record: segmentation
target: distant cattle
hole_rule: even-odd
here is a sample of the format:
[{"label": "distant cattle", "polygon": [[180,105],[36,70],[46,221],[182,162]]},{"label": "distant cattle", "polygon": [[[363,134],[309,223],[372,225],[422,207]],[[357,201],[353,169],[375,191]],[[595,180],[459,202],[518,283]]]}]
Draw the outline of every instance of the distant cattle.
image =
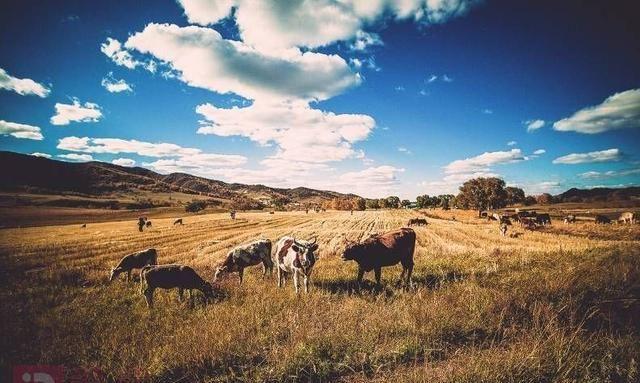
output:
[{"label": "distant cattle", "polygon": [[176,220],[175,220],[173,224],[174,225],[179,225],[177,224],[182,225],[183,223],[183,219],[181,218]]},{"label": "distant cattle", "polygon": [[481,213],[480,211],[480,216],[481,218],[485,218],[488,217],[489,214],[487,213],[489,212],[483,211]]},{"label": "distant cattle", "polygon": [[500,234],[503,236],[506,236],[508,225],[504,223],[501,223],[499,227]]},{"label": "distant cattle", "polygon": [[145,226],[146,220],[146,218],[145,217],[141,217],[139,218],[138,219],[138,227],[140,232],[142,232]]},{"label": "distant cattle", "polygon": [[199,276],[191,267],[177,264],[169,264],[171,265],[149,266],[145,266],[141,272],[141,289],[149,308],[153,307],[153,295],[156,288],[169,289],[178,288],[179,299],[182,300],[184,290],[188,290],[191,302],[193,306],[193,299],[192,290],[199,290],[205,295],[205,303],[214,297],[212,285]]},{"label": "distant cattle", "polygon": [[423,218],[412,218],[411,220],[410,218],[407,225],[410,226],[416,225],[417,226],[425,226],[429,223]]},{"label": "distant cattle", "polygon": [[230,213],[230,218],[233,220],[237,219],[236,218],[236,212],[235,210],[231,210]]},{"label": "distant cattle", "polygon": [[299,240],[289,236],[285,236],[277,242],[273,260],[277,265],[278,286],[282,287],[288,273],[293,273],[293,281],[296,293],[299,293],[299,277],[302,276],[303,278],[305,292],[308,293],[308,287],[311,273],[316,260],[316,253],[318,246],[315,239],[312,241]]},{"label": "distant cattle", "polygon": [[262,263],[264,276],[268,270],[271,274],[273,270],[273,262],[271,258],[272,242],[268,239],[260,239],[247,244],[241,245],[230,251],[224,261],[217,266],[214,277],[214,283],[221,276],[227,273],[238,272],[239,276],[239,282],[241,285],[243,278],[243,274],[244,268]]},{"label": "distant cattle", "polygon": [[576,218],[575,215],[568,215],[564,217],[563,222],[566,224],[574,223],[576,222]]},{"label": "distant cattle", "polygon": [[86,224],[82,224],[81,227],[81,228],[85,228],[88,226]]},{"label": "distant cattle", "polygon": [[499,221],[500,225],[504,224],[509,226],[513,224],[512,223],[510,217],[507,215],[501,215]]},{"label": "distant cattle", "polygon": [[116,267],[111,270],[109,281],[113,281],[120,273],[127,272],[127,281],[129,281],[131,277],[131,271],[134,269],[141,269],[148,265],[157,265],[157,251],[153,247],[145,250],[130,254],[123,257]]},{"label": "distant cattle", "polygon": [[611,221],[612,220],[608,217],[603,215],[596,215],[595,218],[595,223],[598,224],[609,224]]},{"label": "distant cattle", "polygon": [[147,220],[145,224],[146,228],[151,228],[152,226],[152,222],[149,220]]},{"label": "distant cattle", "polygon": [[537,224],[541,225],[545,226],[543,225],[551,224],[551,219],[549,214],[547,213],[540,213],[542,214],[537,214],[536,219]]},{"label": "distant cattle", "polygon": [[270,211],[269,214],[275,214],[275,212],[274,211]]},{"label": "distant cattle", "polygon": [[372,236],[365,240],[359,243],[352,242],[347,244],[342,256],[343,260],[348,261],[352,260],[358,263],[358,268],[357,283],[359,288],[365,272],[374,271],[377,286],[380,287],[381,281],[381,267],[392,266],[399,263],[404,267],[399,281],[406,287],[411,287],[411,277],[414,264],[413,258],[414,254],[416,237],[414,230],[406,227],[386,233]]},{"label": "distant cattle", "polygon": [[537,227],[537,219],[534,217],[521,217],[520,219],[520,223],[521,227],[531,230],[535,230]]},{"label": "distant cattle", "polygon": [[619,220],[624,223],[627,223],[634,224],[639,221],[638,220],[640,214],[633,212],[625,212],[620,215]]}]

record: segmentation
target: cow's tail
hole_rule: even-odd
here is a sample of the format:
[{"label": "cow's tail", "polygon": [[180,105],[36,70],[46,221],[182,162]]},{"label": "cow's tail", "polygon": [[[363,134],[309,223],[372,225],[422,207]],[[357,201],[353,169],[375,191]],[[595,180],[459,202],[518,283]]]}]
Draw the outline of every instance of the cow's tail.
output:
[{"label": "cow's tail", "polygon": [[268,252],[270,258],[273,259],[272,250],[272,242],[271,240],[267,240],[266,243],[266,245]]}]

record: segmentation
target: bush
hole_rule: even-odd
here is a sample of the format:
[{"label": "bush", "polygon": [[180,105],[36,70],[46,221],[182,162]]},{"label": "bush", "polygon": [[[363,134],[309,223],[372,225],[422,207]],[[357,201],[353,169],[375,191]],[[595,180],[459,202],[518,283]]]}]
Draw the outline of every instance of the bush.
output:
[{"label": "bush", "polygon": [[185,206],[185,212],[195,213],[197,212],[205,209],[207,205],[205,201],[199,200],[194,200],[190,202]]}]

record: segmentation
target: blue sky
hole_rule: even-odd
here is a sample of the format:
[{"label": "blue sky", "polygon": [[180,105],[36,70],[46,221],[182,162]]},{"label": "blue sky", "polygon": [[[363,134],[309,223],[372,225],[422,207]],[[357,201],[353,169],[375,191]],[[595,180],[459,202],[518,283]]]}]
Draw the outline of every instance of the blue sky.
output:
[{"label": "blue sky", "polygon": [[240,0],[184,0],[157,2],[19,1],[0,5],[0,149],[40,155],[67,161],[96,160],[130,166],[141,166],[163,173],[180,171],[228,181],[286,187],[304,186],[352,192],[373,198],[393,194],[406,198],[455,191],[464,180],[478,176],[499,176],[531,193],[557,193],[572,187],[640,185],[640,51],[637,46],[640,27],[635,19],[640,7],[633,1],[600,2],[548,1],[378,0],[374,1],[326,0],[285,2]]}]

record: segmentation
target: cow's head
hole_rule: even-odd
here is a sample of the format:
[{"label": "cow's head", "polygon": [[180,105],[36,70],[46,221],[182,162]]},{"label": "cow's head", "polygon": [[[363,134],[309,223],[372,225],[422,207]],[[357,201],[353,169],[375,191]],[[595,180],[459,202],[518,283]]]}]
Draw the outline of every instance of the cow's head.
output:
[{"label": "cow's head", "polygon": [[122,268],[116,267],[112,269],[111,268],[109,279],[110,282],[114,280],[119,274],[123,272]]},{"label": "cow's head", "polygon": [[225,265],[221,265],[223,266],[218,266],[215,271],[213,280],[215,283],[218,279],[218,278],[227,273],[229,273],[229,267]]},{"label": "cow's head", "polygon": [[315,262],[316,258],[315,253],[318,248],[317,240],[315,237],[311,242],[303,241],[296,241],[292,244],[291,248],[296,254],[296,259],[293,264],[304,269],[311,267]]},{"label": "cow's head", "polygon": [[358,258],[360,251],[359,252],[360,248],[361,247],[359,243],[354,241],[350,241],[345,239],[345,249],[342,255],[343,262],[344,261],[356,260]]},{"label": "cow's head", "polygon": [[212,284],[208,282],[205,282],[202,290],[204,294],[205,298],[205,302],[209,303],[209,300],[213,300],[215,297],[213,290]]}]

